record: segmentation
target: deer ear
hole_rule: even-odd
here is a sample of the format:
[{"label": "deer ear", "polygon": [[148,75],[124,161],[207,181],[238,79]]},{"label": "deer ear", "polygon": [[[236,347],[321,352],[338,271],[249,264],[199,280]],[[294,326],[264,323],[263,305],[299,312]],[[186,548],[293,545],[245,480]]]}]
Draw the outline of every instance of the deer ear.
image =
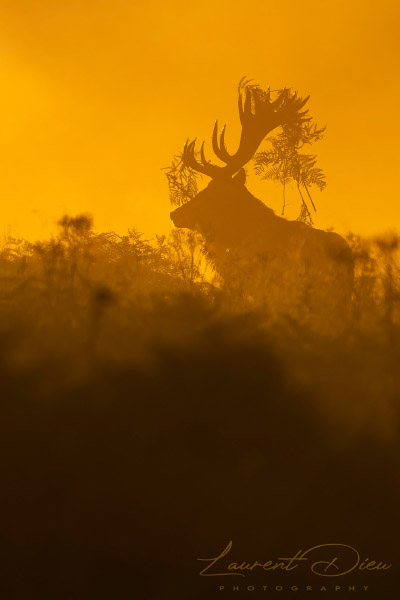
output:
[{"label": "deer ear", "polygon": [[246,173],[244,169],[242,167],[239,172],[232,178],[232,181],[239,185],[245,185],[246,181]]}]

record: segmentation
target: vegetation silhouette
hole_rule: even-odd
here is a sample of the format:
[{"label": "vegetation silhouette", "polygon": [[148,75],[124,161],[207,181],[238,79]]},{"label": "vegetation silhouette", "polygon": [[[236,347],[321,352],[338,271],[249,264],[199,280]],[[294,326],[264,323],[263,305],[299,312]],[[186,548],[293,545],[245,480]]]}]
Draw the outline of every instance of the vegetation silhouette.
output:
[{"label": "vegetation silhouette", "polygon": [[[310,315],[323,312],[326,318],[337,312],[347,313],[350,305],[353,282],[353,259],[347,242],[336,233],[323,231],[307,226],[306,221],[313,222],[301,189],[305,190],[314,208],[309,187],[315,185],[322,189],[326,186],[323,171],[316,167],[316,156],[299,153],[300,148],[321,138],[325,129],[311,125],[307,110],[302,110],[308,101],[289,89],[277,90],[275,100],[270,89],[266,91],[242,79],[239,85],[238,103],[241,126],[241,136],[238,151],[232,155],[226,150],[224,125],[218,140],[218,122],[215,123],[212,140],[214,153],[225,165],[219,166],[207,161],[202,143],[200,155],[196,157],[195,142],[186,142],[181,158],[176,156],[167,174],[172,201],[179,206],[170,215],[176,227],[198,231],[204,238],[206,251],[227,286],[236,288],[237,294],[257,302],[270,304],[272,299],[277,299],[283,313],[292,314],[298,303],[307,304]],[[277,178],[285,188],[290,180],[294,180],[302,199],[302,207],[298,221],[289,221],[277,215],[247,190],[244,166],[255,157],[257,170],[265,177]],[[281,125],[283,130],[273,141],[271,151],[257,153],[260,145],[269,133]],[[211,181],[205,189],[199,192],[195,172],[210,177]],[[271,289],[275,281],[277,288]],[[242,281],[243,272],[247,278]]]},{"label": "vegetation silhouette", "polygon": [[312,226],[313,222],[310,210],[301,191],[302,187],[306,193],[315,213],[316,208],[309,189],[314,184],[321,192],[326,186],[325,175],[321,169],[315,166],[317,156],[300,153],[300,149],[306,144],[311,144],[322,139],[326,127],[320,128],[316,125],[312,126],[311,122],[304,122],[299,124],[283,125],[280,133],[270,138],[271,150],[259,152],[255,155],[255,171],[262,179],[278,181],[282,184],[283,194],[282,217],[285,213],[286,203],[286,187],[294,180],[301,198],[301,207],[298,220],[303,221]]},{"label": "vegetation silhouette", "polygon": [[[337,314],[336,336],[307,326],[307,306],[299,304],[290,318],[266,305],[246,303],[227,286],[210,285],[201,236],[177,229],[170,238],[160,236],[148,241],[134,228],[125,235],[93,232],[91,216],[62,217],[56,237],[40,244],[7,238],[0,252],[0,290],[1,472],[2,556],[0,588],[5,599],[36,599],[126,598],[128,594],[156,600],[221,597],[216,583],[198,575],[201,567],[195,558],[219,552],[232,538],[237,557],[271,557],[333,540],[354,545],[364,554],[398,564],[397,519],[400,483],[395,476],[399,446],[400,270],[398,236],[389,235],[373,240],[350,237],[356,267],[351,319],[344,332]],[[377,600],[393,589],[398,572],[396,566],[370,582],[355,575],[350,584],[370,584],[369,598]],[[284,576],[276,584],[310,585],[310,578]],[[256,584],[269,585],[273,579],[262,577]]]}]

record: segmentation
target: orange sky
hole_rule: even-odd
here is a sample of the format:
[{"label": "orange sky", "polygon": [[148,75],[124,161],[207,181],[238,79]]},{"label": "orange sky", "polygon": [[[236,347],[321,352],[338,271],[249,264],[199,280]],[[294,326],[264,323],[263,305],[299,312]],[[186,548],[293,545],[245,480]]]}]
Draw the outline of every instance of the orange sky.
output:
[{"label": "orange sky", "polygon": [[[200,3],[187,0],[0,0],[1,104],[0,155],[2,208],[0,230],[33,238],[46,236],[53,228],[54,220],[65,212],[73,214],[88,211],[94,214],[97,229],[124,232],[134,226],[149,236],[170,228],[168,191],[161,167],[168,165],[187,137],[206,138],[210,158],[210,138],[215,117],[228,124],[228,146],[232,151],[239,134],[235,89],[243,74],[273,88],[291,86],[304,95],[311,94],[309,108],[319,124],[328,124],[325,139],[313,147],[327,175],[328,187],[322,194],[315,192],[318,209],[315,225],[322,228],[333,226],[339,232],[375,233],[399,227],[400,209],[398,189],[399,89],[399,3],[394,0],[288,0],[282,3],[268,0],[206,0]],[[251,176],[247,187],[278,212],[282,193],[277,185],[261,183]]]}]

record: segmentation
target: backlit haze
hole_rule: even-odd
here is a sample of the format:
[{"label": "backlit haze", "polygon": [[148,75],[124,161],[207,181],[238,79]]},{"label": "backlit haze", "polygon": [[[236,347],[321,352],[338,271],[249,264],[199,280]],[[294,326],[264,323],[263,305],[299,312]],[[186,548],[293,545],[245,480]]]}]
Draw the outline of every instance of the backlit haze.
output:
[{"label": "backlit haze", "polygon": [[[54,229],[54,222],[64,213],[92,212],[97,230],[123,232],[135,226],[148,237],[169,231],[172,225],[169,219],[170,206],[165,175],[161,168],[167,166],[188,137],[206,140],[206,156],[212,160],[211,136],[214,119],[227,123],[227,149],[234,152],[240,131],[236,105],[238,81],[245,75],[272,89],[289,86],[310,97],[308,107],[319,125],[327,124],[326,137],[312,148],[327,176],[327,190],[314,193],[318,209],[315,226],[370,235],[397,228],[400,215],[398,186],[399,92],[399,3],[391,0],[313,0],[278,2],[267,0],[206,0],[202,2],[145,0],[0,0],[1,40],[1,74],[0,183],[2,203],[0,231],[33,239],[47,237]],[[249,170],[248,189],[279,213],[282,189],[276,184],[260,182]],[[289,208],[288,216],[295,219],[300,209],[298,204]],[[288,197],[289,204],[298,202],[295,190]]]}]

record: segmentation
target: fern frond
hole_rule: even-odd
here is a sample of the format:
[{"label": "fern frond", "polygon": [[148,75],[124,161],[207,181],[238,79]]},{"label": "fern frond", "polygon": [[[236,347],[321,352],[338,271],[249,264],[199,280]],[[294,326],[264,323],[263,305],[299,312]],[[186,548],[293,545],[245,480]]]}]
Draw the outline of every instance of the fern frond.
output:
[{"label": "fern frond", "polygon": [[168,185],[171,204],[177,206],[184,204],[194,198],[198,192],[198,179],[202,177],[201,174],[193,170],[185,165],[182,160],[182,155],[174,156],[171,166],[165,168]]}]

